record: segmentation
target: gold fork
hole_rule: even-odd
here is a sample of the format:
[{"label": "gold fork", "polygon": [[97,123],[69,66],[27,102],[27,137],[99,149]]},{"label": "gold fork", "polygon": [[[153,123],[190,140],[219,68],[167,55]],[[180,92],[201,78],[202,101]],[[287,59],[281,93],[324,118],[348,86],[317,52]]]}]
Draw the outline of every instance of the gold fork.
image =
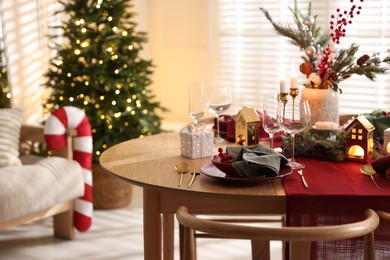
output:
[{"label": "gold fork", "polygon": [[303,174],[303,171],[302,170],[298,170],[298,172],[301,177],[303,183],[306,189],[307,187],[308,189],[308,185]]},{"label": "gold fork", "polygon": [[192,175],[192,177],[190,183],[189,182],[188,188],[190,188],[193,183],[195,179],[196,175],[200,175],[200,171],[198,170],[195,171],[191,173]]}]

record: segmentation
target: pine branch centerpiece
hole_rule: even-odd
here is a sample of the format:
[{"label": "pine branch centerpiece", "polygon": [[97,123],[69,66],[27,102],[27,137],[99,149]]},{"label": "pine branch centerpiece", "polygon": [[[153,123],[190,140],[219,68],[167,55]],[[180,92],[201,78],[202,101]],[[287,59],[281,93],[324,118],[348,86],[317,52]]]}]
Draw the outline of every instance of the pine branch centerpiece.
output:
[{"label": "pine branch centerpiece", "polygon": [[[283,25],[274,21],[268,11],[262,7],[260,9],[273,26],[277,33],[288,38],[291,43],[304,51],[305,55],[301,57],[304,61],[299,67],[301,72],[306,76],[307,80],[304,86],[310,88],[331,89],[342,92],[339,87],[339,83],[355,74],[364,76],[373,81],[375,80],[377,74],[383,74],[387,73],[388,69],[383,67],[383,63],[390,64],[390,55],[383,59],[380,58],[378,53],[371,55],[365,54],[356,59],[356,54],[359,49],[359,45],[355,43],[351,44],[348,48],[341,48],[337,53],[335,46],[339,45],[342,39],[346,34],[348,25],[353,24],[353,18],[361,14],[362,6],[354,3],[356,0],[350,0],[351,6],[349,10],[342,10],[338,8],[335,14],[331,15],[331,19],[329,27],[331,32],[321,33],[321,28],[317,24],[317,19],[318,15],[312,15],[312,6],[310,1],[308,7],[308,11],[305,17],[298,8],[297,1],[295,0],[294,4],[294,8],[289,7],[294,19],[294,24]],[[359,0],[358,2],[363,3],[365,0]]]}]

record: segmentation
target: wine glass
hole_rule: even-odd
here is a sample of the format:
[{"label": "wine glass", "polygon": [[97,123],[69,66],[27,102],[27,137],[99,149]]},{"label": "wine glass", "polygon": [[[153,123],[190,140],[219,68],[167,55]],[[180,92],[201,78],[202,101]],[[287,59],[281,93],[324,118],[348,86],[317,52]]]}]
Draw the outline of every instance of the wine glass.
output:
[{"label": "wine glass", "polygon": [[202,83],[189,83],[188,87],[189,91],[189,115],[193,121],[194,125],[197,126],[201,118],[203,117],[204,113],[204,108],[205,104],[204,97],[204,84]]},{"label": "wine glass", "polygon": [[216,121],[217,131],[214,139],[214,143],[220,143],[224,141],[220,136],[219,123],[219,116],[228,109],[231,105],[232,101],[232,97],[230,87],[224,85],[216,84],[212,84],[205,87],[205,103],[207,107],[210,112],[216,114]]},{"label": "wine glass", "polygon": [[271,150],[273,148],[273,144],[274,134],[280,131],[280,126],[277,120],[278,101],[276,93],[268,93],[264,95],[263,96],[263,106],[262,123],[264,131],[268,133],[270,141],[270,146]]},{"label": "wine glass", "polygon": [[[309,123],[310,119],[310,107],[308,101],[304,101],[296,102],[298,101],[295,97],[293,100],[289,100],[285,105],[280,101],[278,104],[278,113],[277,120],[280,125],[281,129],[291,135],[291,158],[288,164],[286,164],[290,166],[294,169],[298,169],[305,168],[304,164],[296,162],[294,154],[295,142],[295,135],[305,130]],[[284,116],[282,115],[284,110]]]}]

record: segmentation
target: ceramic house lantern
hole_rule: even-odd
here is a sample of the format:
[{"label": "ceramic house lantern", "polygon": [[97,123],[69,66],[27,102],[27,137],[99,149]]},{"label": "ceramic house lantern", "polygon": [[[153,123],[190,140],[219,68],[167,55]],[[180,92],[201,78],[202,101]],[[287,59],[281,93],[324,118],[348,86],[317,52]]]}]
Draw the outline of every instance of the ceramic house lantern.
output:
[{"label": "ceramic house lantern", "polygon": [[388,129],[384,130],[384,135],[383,152],[385,154],[390,154],[390,128],[386,128]]},{"label": "ceramic house lantern", "polygon": [[235,139],[237,144],[249,146],[250,145],[257,145],[259,141],[259,132],[260,120],[259,116],[254,108],[243,107],[237,114],[235,118]]},{"label": "ceramic house lantern", "polygon": [[365,116],[360,116],[355,119],[347,126],[345,130],[346,134],[346,160],[358,162],[367,163],[371,160],[373,152],[373,136],[375,127],[369,122]]}]

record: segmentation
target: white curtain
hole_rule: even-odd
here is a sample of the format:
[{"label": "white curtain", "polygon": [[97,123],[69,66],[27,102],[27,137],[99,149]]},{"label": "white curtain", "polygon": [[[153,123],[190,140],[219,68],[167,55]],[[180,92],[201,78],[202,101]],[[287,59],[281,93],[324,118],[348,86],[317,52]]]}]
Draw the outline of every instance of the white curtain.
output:
[{"label": "white curtain", "polygon": [[[294,0],[277,0],[273,1],[257,0],[219,0],[219,46],[220,50],[219,71],[220,79],[231,83],[235,91],[234,110],[238,110],[244,106],[261,108],[261,92],[279,89],[279,79],[284,76],[289,79],[293,63],[295,72],[299,75],[300,88],[307,78],[299,72],[298,67],[302,61],[303,51],[289,43],[286,37],[278,35],[259,8],[263,7],[269,11],[274,21],[293,24],[292,15],[288,7],[294,8]],[[360,50],[356,57],[366,54],[380,53],[382,58],[390,54],[390,2],[385,0],[371,0],[362,2],[355,0],[354,4],[362,6],[361,13],[352,19],[353,23],[347,26],[346,37],[342,38],[338,48],[346,48],[352,43],[360,44]],[[338,84],[343,91],[340,99],[340,114],[366,113],[378,108],[389,109],[390,105],[390,74],[385,75],[378,75],[376,81],[373,82],[363,76],[354,76]],[[337,0],[312,0],[312,14],[318,14],[318,22],[324,32],[329,30],[331,15],[336,13],[336,9],[350,10],[351,2],[347,0],[343,1]],[[303,0],[298,2],[298,6],[303,15],[306,15],[309,1]]]}]

